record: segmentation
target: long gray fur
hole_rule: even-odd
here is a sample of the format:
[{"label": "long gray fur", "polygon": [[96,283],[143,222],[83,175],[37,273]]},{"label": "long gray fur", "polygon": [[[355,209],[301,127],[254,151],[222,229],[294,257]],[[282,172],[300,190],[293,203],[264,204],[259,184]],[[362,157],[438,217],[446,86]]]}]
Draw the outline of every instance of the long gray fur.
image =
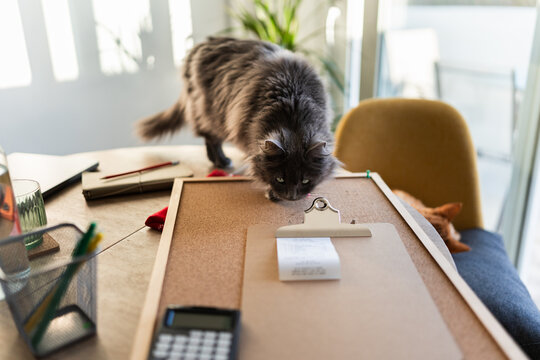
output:
[{"label": "long gray fur", "polygon": [[223,154],[222,141],[230,141],[246,153],[251,175],[257,180],[267,185],[267,196],[273,200],[285,199],[296,200],[306,195],[318,184],[331,175],[337,163],[331,153],[333,138],[329,128],[330,114],[326,91],[316,71],[301,57],[270,43],[253,40],[240,40],[229,38],[211,38],[194,47],[187,56],[182,72],[183,86],[179,100],[168,110],[139,122],[137,128],[139,134],[145,141],[179,130],[186,120],[191,124],[196,134],[205,138],[208,157],[218,167],[227,167],[231,161]]}]

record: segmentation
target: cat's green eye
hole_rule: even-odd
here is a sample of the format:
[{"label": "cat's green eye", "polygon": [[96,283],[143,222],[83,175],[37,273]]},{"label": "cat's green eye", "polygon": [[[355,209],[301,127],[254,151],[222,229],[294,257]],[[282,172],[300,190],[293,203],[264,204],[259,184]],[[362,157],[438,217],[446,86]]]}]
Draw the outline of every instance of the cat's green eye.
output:
[{"label": "cat's green eye", "polygon": [[278,177],[277,176],[276,181],[280,183],[284,183],[284,179],[282,177]]},{"label": "cat's green eye", "polygon": [[303,179],[302,182],[302,184],[306,184],[309,183],[310,180],[308,179]]}]

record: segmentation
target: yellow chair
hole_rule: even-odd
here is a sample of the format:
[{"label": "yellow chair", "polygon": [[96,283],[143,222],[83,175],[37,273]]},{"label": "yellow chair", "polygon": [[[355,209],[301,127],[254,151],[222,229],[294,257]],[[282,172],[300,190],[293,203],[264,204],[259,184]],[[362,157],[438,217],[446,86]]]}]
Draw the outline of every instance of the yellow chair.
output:
[{"label": "yellow chair", "polygon": [[472,228],[483,228],[475,149],[465,121],[453,107],[440,101],[417,99],[369,99],[362,102],[344,116],[338,125],[336,132],[335,154],[348,171],[361,172],[368,170],[379,173],[391,189],[405,190],[422,201],[426,206],[434,207],[451,202],[463,202],[462,212],[454,219],[453,223],[457,230]]}]

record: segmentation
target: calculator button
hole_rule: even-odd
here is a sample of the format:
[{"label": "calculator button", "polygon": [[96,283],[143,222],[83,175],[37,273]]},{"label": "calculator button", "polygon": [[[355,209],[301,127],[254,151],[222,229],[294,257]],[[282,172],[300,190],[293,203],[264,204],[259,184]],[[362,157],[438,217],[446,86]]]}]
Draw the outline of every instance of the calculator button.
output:
[{"label": "calculator button", "polygon": [[180,352],[184,350],[186,348],[186,344],[180,343],[173,343],[172,347],[172,351]]},{"label": "calculator button", "polygon": [[185,335],[176,335],[174,338],[174,342],[177,343],[183,343],[187,341],[188,339],[189,338]]},{"label": "calculator button", "polygon": [[155,344],[155,349],[159,351],[164,351],[168,350],[169,346],[169,344],[167,343],[163,343],[159,342]]},{"label": "calculator button", "polygon": [[228,360],[228,356],[226,355],[221,354],[217,354],[214,356],[214,360]]},{"label": "calculator button", "polygon": [[167,343],[173,340],[173,335],[171,334],[160,334],[159,337],[159,342]]},{"label": "calculator button", "polygon": [[226,339],[224,338],[231,339],[232,337],[232,333],[228,332],[220,332],[219,334],[219,338],[222,339]]},{"label": "calculator button", "polygon": [[210,339],[207,338],[203,339],[202,344],[202,345],[207,346],[208,346],[212,347],[215,343],[216,341],[214,339]]},{"label": "calculator button", "polygon": [[189,338],[188,344],[191,345],[196,345],[200,343],[201,342],[201,338]]},{"label": "calculator button", "polygon": [[217,336],[217,332],[213,331],[205,331],[204,333],[204,337],[207,338],[215,338]]},{"label": "calculator button", "polygon": [[220,354],[227,355],[229,352],[229,347],[224,347],[220,346],[222,347],[217,347],[216,350],[216,354]]},{"label": "calculator button", "polygon": [[231,343],[231,339],[219,339],[217,345],[220,346],[226,346],[228,347]]},{"label": "calculator button", "polygon": [[155,358],[163,358],[167,357],[168,353],[167,351],[159,350],[154,350],[152,354]]},{"label": "calculator button", "polygon": [[191,331],[190,332],[190,337],[202,337],[203,333],[203,331],[197,330],[193,330]]},{"label": "calculator button", "polygon": [[172,345],[172,349],[176,351],[181,351],[186,348],[187,344],[183,343],[173,343]]},{"label": "calculator button", "polygon": [[206,346],[202,345],[200,349],[201,349],[201,354],[211,354],[213,351],[213,347],[211,346]]},{"label": "calculator button", "polygon": [[182,358],[182,354],[180,353],[171,353],[168,358],[168,360],[180,360]]},{"label": "calculator button", "polygon": [[178,349],[172,348],[170,352],[168,353],[172,356],[182,356],[182,351],[185,349]]},{"label": "calculator button", "polygon": [[197,358],[197,354],[195,353],[186,353],[185,355],[184,353],[184,358],[182,359],[187,360],[195,360]]},{"label": "calculator button", "polygon": [[198,358],[200,360],[211,360],[212,358],[213,357],[209,354],[200,354]]}]

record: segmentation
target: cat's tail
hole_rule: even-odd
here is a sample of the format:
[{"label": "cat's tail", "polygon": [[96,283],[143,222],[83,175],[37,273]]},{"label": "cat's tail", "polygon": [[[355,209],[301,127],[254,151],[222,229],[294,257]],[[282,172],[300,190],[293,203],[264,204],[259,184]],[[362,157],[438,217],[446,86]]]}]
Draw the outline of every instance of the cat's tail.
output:
[{"label": "cat's tail", "polygon": [[169,109],[150,117],[143,119],[136,123],[136,132],[139,137],[146,141],[156,138],[160,138],[167,134],[172,133],[180,129],[183,125],[185,121],[184,118],[184,110],[178,101]]}]

